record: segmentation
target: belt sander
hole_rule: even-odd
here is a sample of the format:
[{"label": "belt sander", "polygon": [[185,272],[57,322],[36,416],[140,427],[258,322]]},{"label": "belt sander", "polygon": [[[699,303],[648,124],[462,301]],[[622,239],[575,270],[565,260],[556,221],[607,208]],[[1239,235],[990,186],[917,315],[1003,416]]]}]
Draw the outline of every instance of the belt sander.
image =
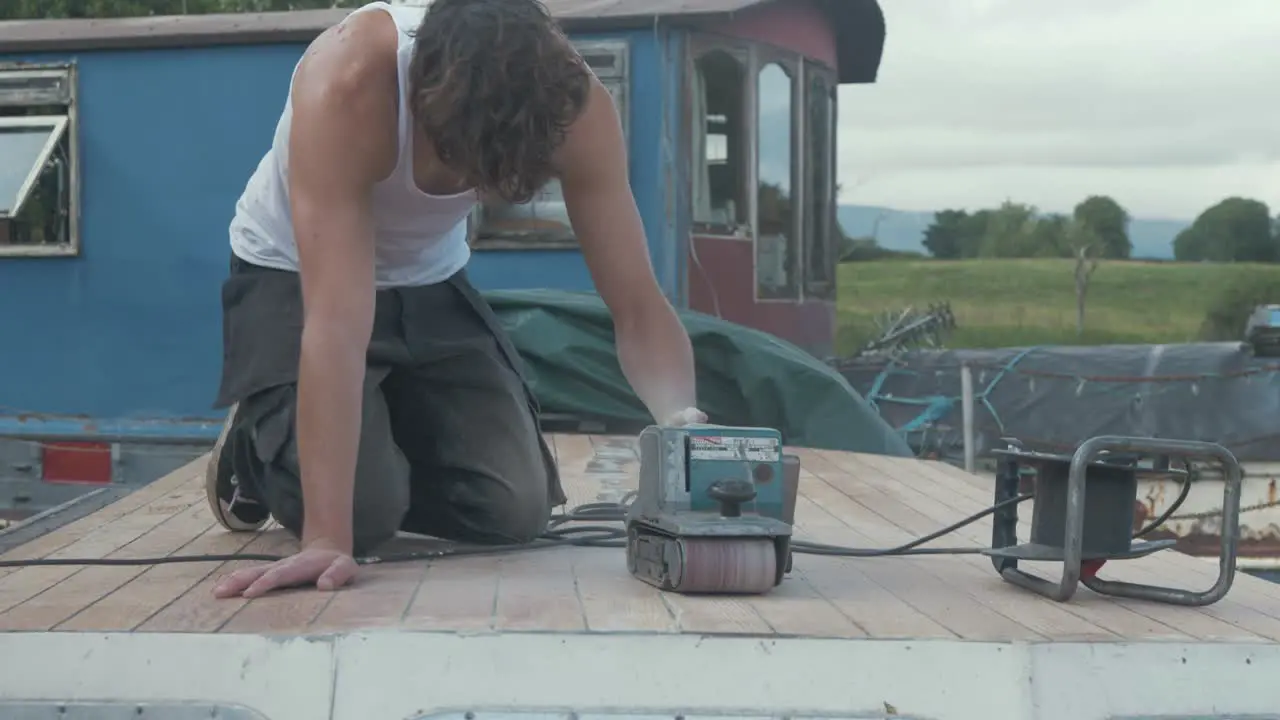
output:
[{"label": "belt sander", "polygon": [[791,533],[799,471],[798,457],[783,455],[781,435],[774,429],[692,425],[680,427],[649,426],[640,435],[640,474],[637,495],[627,511],[627,568],[637,578],[664,590],[685,593],[763,593],[781,583],[791,564]]}]

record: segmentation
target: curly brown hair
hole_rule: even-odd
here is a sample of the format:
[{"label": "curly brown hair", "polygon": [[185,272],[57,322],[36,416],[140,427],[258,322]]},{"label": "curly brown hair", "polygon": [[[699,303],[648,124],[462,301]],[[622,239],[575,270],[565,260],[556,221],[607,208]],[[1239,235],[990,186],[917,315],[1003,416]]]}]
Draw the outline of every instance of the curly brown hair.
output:
[{"label": "curly brown hair", "polygon": [[540,0],[433,0],[415,34],[415,47],[411,67],[411,99],[413,114],[445,165],[464,176],[468,184],[513,203],[528,202],[553,175],[551,156],[563,141],[568,127],[581,113],[589,93],[591,72]]}]

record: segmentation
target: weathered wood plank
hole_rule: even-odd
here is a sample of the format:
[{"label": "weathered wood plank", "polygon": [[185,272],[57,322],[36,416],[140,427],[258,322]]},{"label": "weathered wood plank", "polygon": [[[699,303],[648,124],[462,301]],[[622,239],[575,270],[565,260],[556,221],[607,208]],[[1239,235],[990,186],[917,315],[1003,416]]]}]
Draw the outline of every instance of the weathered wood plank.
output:
[{"label": "weathered wood plank", "polygon": [[[793,575],[772,594],[752,597],[689,597],[663,593],[628,576],[620,549],[559,548],[365,567],[354,586],[332,594],[303,589],[250,601],[214,599],[211,590],[218,577],[248,562],[171,564],[151,567],[34,567],[0,572],[0,629],[21,630],[300,633],[395,627],[462,631],[680,632],[860,638],[960,638],[993,641],[1184,639],[1214,641],[1280,640],[1280,588],[1244,575],[1224,602],[1202,609],[1117,601],[1082,590],[1070,603],[1054,603],[1000,581],[986,558],[977,555],[847,558],[797,555]],[[938,463],[800,449],[803,471],[796,513],[797,538],[858,547],[890,547],[943,527],[991,504],[988,481]],[[246,552],[289,553],[297,543],[278,527],[255,534],[230,534],[214,524],[204,505],[200,460],[101,510],[11,551],[5,558],[74,557],[139,557],[155,555]],[[590,502],[617,502],[636,485],[638,462],[630,439],[561,434],[552,438],[570,507]],[[1199,588],[1210,582],[1217,568],[1200,560],[1162,552],[1140,561],[1109,564],[1105,571],[1119,578]],[[990,520],[985,518],[931,545],[979,547],[990,541]]]}]

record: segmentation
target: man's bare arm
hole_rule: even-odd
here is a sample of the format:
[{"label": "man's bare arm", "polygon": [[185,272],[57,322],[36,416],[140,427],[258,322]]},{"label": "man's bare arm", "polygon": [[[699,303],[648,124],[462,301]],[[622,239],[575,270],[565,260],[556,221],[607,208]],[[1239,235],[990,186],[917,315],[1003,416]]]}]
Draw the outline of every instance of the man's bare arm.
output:
[{"label": "man's bare arm", "polygon": [[373,224],[370,207],[370,189],[394,168],[396,145],[396,98],[394,54],[385,50],[395,27],[379,12],[355,17],[316,40],[298,69],[292,94],[293,112],[289,150],[289,188],[293,221],[300,262],[304,315],[299,373],[297,432],[304,512],[303,547],[321,547],[348,553],[352,552],[353,484],[359,440],[366,352],[372,329],[375,293]]},{"label": "man's bare arm", "polygon": [[696,404],[693,354],[688,335],[657,283],[650,260],[644,229],[629,182],[625,141],[617,111],[607,90],[595,80],[584,114],[575,123],[557,157],[562,190],[570,220],[598,291],[613,316],[620,363],[629,383],[659,423]]}]

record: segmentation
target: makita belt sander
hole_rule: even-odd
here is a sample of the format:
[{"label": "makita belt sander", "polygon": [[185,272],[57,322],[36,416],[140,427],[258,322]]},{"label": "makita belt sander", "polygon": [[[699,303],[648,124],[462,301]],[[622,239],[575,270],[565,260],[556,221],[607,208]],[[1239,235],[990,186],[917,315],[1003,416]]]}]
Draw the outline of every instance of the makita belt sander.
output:
[{"label": "makita belt sander", "polygon": [[772,429],[705,425],[647,428],[639,435],[640,473],[637,497],[627,510],[627,558],[629,571],[639,579],[663,589],[684,593],[762,593],[781,583],[791,564],[791,535],[799,473],[799,458],[783,455],[781,434]]}]

